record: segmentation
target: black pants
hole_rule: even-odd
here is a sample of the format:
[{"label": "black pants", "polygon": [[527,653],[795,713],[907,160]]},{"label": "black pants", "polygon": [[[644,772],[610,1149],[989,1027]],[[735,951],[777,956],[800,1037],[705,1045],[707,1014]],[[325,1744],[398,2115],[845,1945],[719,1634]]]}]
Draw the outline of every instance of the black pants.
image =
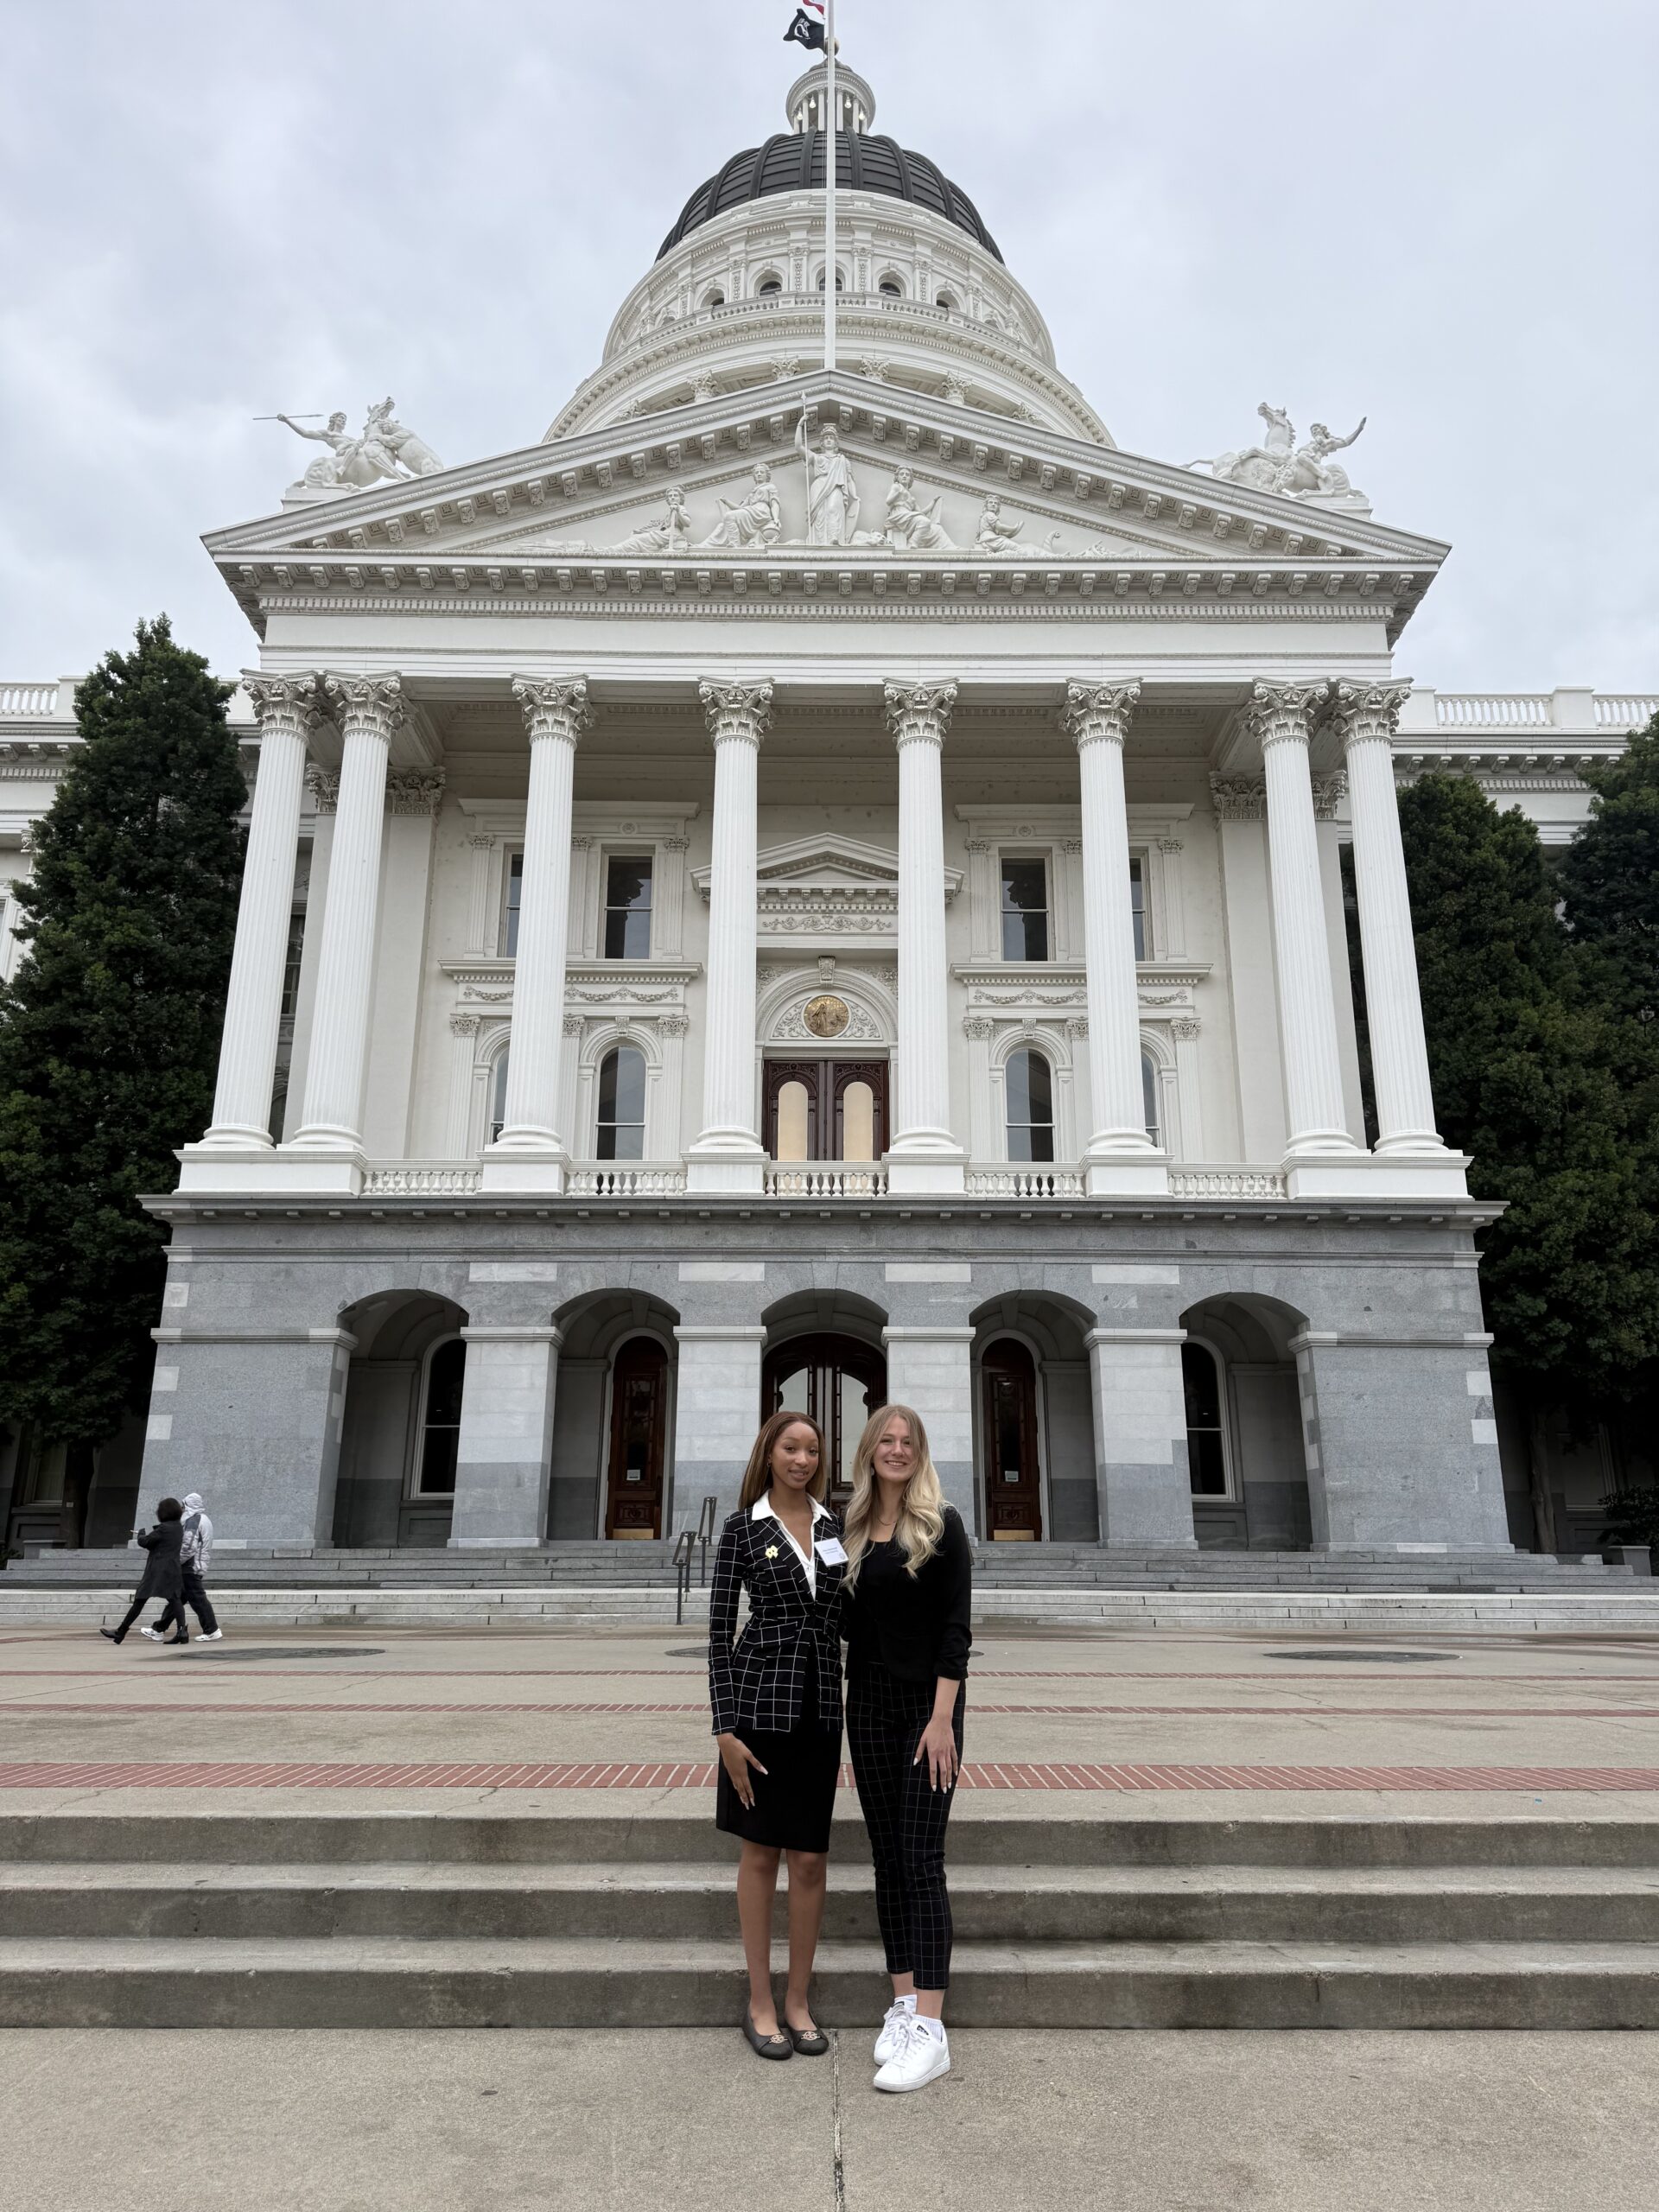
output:
[{"label": "black pants", "polygon": [[[154,1599],[161,1599],[162,1592],[141,1589],[136,1595],[126,1614],[114,1632],[114,1640],[118,1642],[124,1639],[145,1607]],[[175,1617],[182,1626],[183,1617],[180,1600],[176,1598],[166,1599],[163,1612],[157,1624],[158,1628],[164,1630],[168,1621]]]},{"label": "black pants", "polygon": [[187,1605],[196,1612],[200,1630],[210,1636],[217,1630],[217,1621],[200,1568],[191,1562],[182,1564],[182,1590],[178,1615],[181,1629],[185,1626],[183,1608]]},{"label": "black pants", "polygon": [[[943,1991],[948,1986],[952,1926],[944,1865],[944,1840],[954,1791],[932,1789],[926,1761],[912,1763],[935,1701],[932,1684],[902,1681],[872,1663],[852,1674],[849,1684],[847,1719],[849,1745],[858,1795],[872,1845],[877,1913],[889,1974],[911,1974],[918,1990]],[[965,1684],[957,1698],[953,1724],[958,1760],[962,1755]]]}]

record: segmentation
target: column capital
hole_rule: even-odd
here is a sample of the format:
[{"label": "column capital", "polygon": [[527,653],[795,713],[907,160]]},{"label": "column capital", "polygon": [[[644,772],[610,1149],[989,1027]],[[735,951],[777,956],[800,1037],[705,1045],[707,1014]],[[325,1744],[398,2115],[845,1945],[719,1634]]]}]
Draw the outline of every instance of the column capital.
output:
[{"label": "column capital", "polygon": [[1123,745],[1141,691],[1140,683],[1096,685],[1072,681],[1067,684],[1065,701],[1058,716],[1063,728],[1078,747],[1102,741]]},{"label": "column capital", "polygon": [[770,681],[749,683],[703,681],[698,688],[709,736],[716,746],[728,741],[742,741],[758,747],[770,731],[773,703],[773,688]]},{"label": "column capital", "polygon": [[1254,685],[1251,702],[1246,711],[1251,728],[1264,752],[1275,745],[1293,742],[1306,746],[1309,741],[1314,709],[1328,697],[1329,683],[1322,679],[1310,684],[1274,684],[1258,680]]},{"label": "column capital", "polygon": [[1378,741],[1391,744],[1397,728],[1400,714],[1412,687],[1409,680],[1375,684],[1338,683],[1332,717],[1344,750],[1357,743]]},{"label": "column capital", "polygon": [[387,743],[407,714],[399,677],[372,677],[327,671],[321,680],[343,734],[365,734]]},{"label": "column capital", "polygon": [[519,702],[531,743],[552,737],[575,746],[594,719],[586,678],[541,679],[514,677],[512,686],[513,696]]},{"label": "column capital", "polygon": [[1265,782],[1260,778],[1224,778],[1212,773],[1210,779],[1212,804],[1217,817],[1222,821],[1260,821],[1265,818],[1266,806]]},{"label": "column capital", "polygon": [[904,684],[889,682],[885,687],[886,714],[890,731],[899,748],[919,741],[940,747],[948,734],[958,690],[955,683]]},{"label": "column capital", "polygon": [[290,676],[269,675],[244,671],[240,682],[251,702],[263,736],[272,733],[304,737],[321,720],[318,694],[321,679],[315,671]]}]

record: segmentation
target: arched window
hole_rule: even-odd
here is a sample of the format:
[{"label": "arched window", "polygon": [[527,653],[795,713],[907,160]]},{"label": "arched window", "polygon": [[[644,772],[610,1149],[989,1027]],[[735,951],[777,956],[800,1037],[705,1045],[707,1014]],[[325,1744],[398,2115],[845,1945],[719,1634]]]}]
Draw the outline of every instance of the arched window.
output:
[{"label": "arched window", "polygon": [[764,297],[779,296],[783,289],[781,279],[777,273],[769,271],[762,275],[756,287],[757,296]]},{"label": "arched window", "polygon": [[904,285],[895,275],[889,274],[880,278],[878,288],[880,296],[901,299],[904,296]]},{"label": "arched window", "polygon": [[1154,1146],[1161,1147],[1163,1139],[1160,1121],[1160,1079],[1157,1064],[1151,1052],[1142,1052],[1141,1061],[1144,1115],[1147,1132]]},{"label": "arched window", "polygon": [[646,1077],[645,1055],[636,1046],[620,1046],[606,1054],[600,1069],[595,1157],[601,1160],[637,1160],[644,1158]]},{"label": "arched window", "polygon": [[1227,1462],[1224,1430],[1222,1376],[1218,1358],[1207,1344],[1189,1340],[1181,1348],[1191,1491],[1195,1497],[1224,1497],[1228,1494]]},{"label": "arched window", "polygon": [[1011,1054],[1004,1068],[1007,1157],[1010,1161],[1051,1162],[1055,1158],[1052,1069],[1046,1058],[1036,1050],[1020,1049]]},{"label": "arched window", "polygon": [[510,1048],[505,1046],[497,1057],[493,1077],[490,1129],[490,1141],[493,1142],[499,1137],[505,1121],[505,1103]]},{"label": "arched window", "polygon": [[428,1361],[421,1446],[415,1493],[423,1497],[454,1495],[464,1386],[467,1346],[461,1338],[453,1338],[437,1345]]},{"label": "arched window", "polygon": [[702,304],[705,308],[711,308],[725,304],[725,295],[722,289],[716,288],[709,290],[705,296]]},{"label": "arched window", "polygon": [[[836,288],[837,294],[842,293],[845,289],[844,274],[838,269],[836,273]],[[820,270],[817,280],[817,288],[821,292],[825,289],[823,271]]]},{"label": "arched window", "polygon": [[952,312],[957,311],[958,303],[955,297],[948,291],[941,291],[938,296],[936,304],[941,308]]}]

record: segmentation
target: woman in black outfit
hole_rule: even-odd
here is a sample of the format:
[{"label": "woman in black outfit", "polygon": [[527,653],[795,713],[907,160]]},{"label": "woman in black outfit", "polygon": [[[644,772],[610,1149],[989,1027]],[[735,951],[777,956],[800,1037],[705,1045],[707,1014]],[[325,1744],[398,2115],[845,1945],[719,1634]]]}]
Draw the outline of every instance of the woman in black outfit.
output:
[{"label": "woman in black outfit", "polygon": [[[830,2047],[810,2013],[809,1985],[824,1905],[827,1852],[841,1758],[842,1718],[839,1617],[845,1559],[839,1522],[821,1503],[828,1475],[823,1438],[816,1422],[799,1414],[779,1412],[760,1429],[743,1478],[738,1510],[725,1524],[717,1549],[710,1594],[709,1677],[713,1725],[721,1757],[716,1826],[742,1840],[737,1898],[751,1993],[743,2031],[758,2055],[769,2060],[826,2054]],[[789,1860],[789,1974],[780,2024],[771,1976],[772,1924],[779,1857]],[[749,1620],[734,1644],[740,1588],[749,1593]]]},{"label": "woman in black outfit", "polygon": [[943,1862],[946,1827],[962,1755],[967,1662],[971,1639],[971,1558],[968,1536],[955,1510],[945,1503],[922,1422],[909,1408],[889,1404],[872,1416],[857,1448],[844,1534],[848,1560],[842,1630],[849,1645],[848,1733],[855,1777],[872,1846],[877,1911],[894,1998],[875,2045],[876,2088],[896,2092],[918,2088],[950,2069],[949,2045],[941,2017],[953,1934]]},{"label": "woman in black outfit", "polygon": [[137,1541],[148,1554],[143,1573],[129,1611],[117,1630],[100,1629],[101,1636],[119,1645],[137,1618],[152,1598],[159,1597],[168,1600],[158,1626],[163,1631],[169,1621],[177,1620],[177,1635],[169,1640],[183,1643],[188,1640],[182,1608],[181,1526],[183,1510],[181,1501],[168,1497],[158,1503],[156,1527],[137,1532]]}]

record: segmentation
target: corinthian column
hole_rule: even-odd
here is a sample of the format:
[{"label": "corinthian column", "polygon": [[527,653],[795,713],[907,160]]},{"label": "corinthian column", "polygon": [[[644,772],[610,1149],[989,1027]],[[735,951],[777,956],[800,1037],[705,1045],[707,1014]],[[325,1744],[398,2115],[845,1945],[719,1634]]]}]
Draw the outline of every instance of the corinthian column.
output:
[{"label": "corinthian column", "polygon": [[399,679],[329,674],[323,679],[344,743],[336,817],[324,910],[302,1126],[294,1141],[294,1149],[351,1154],[361,1149],[361,1109],[384,835],[384,816],[390,741],[404,713]]},{"label": "corinthian column", "polygon": [[1286,1159],[1292,1163],[1331,1155],[1352,1156],[1358,1149],[1346,1127],[1309,756],[1312,708],[1327,696],[1327,684],[1279,687],[1258,681],[1249,714],[1263,753],[1269,849],[1270,882],[1284,1073],[1289,1129]]},{"label": "corinthian column", "polygon": [[1094,1195],[1167,1192],[1167,1169],[1146,1131],[1123,756],[1128,731],[1140,690],[1139,684],[1093,686],[1072,683],[1062,714],[1063,724],[1078,748],[1082,818],[1090,1074],[1094,1126],[1085,1156],[1088,1192]]},{"label": "corinthian column", "polygon": [[483,1190],[562,1192],[567,1154],[556,1127],[563,1044],[569,898],[574,765],[577,744],[593,718],[585,681],[520,679],[512,687],[524,714],[530,744],[530,778],[504,1127],[483,1162]]},{"label": "corinthian column", "polygon": [[1437,1132],[1414,951],[1414,940],[1395,784],[1392,741],[1408,683],[1370,686],[1338,684],[1334,719],[1344,745],[1352,826],[1355,881],[1363,953],[1366,1007],[1378,1130],[1377,1154],[1447,1156]]},{"label": "corinthian column", "polygon": [[688,1181],[691,1191],[754,1192],[762,1188],[764,1153],[755,1126],[755,1046],[758,831],[757,827],[758,753],[771,721],[772,686],[703,682],[700,692],[715,755],[704,1048],[702,1129],[688,1153]]},{"label": "corinthian column", "polygon": [[886,688],[887,715],[899,753],[899,785],[898,919],[898,1046],[894,1079],[893,1133],[888,1154],[889,1187],[894,1193],[944,1193],[963,1190],[963,1151],[950,1132],[950,1117],[946,937],[941,754],[957,696],[955,684],[888,684]]},{"label": "corinthian column", "polygon": [[318,722],[315,675],[308,673],[289,677],[245,674],[243,681],[261,728],[258,761],[218,1070],[213,1122],[200,1144],[213,1149],[268,1148],[275,1065],[293,897],[308,733]]}]

